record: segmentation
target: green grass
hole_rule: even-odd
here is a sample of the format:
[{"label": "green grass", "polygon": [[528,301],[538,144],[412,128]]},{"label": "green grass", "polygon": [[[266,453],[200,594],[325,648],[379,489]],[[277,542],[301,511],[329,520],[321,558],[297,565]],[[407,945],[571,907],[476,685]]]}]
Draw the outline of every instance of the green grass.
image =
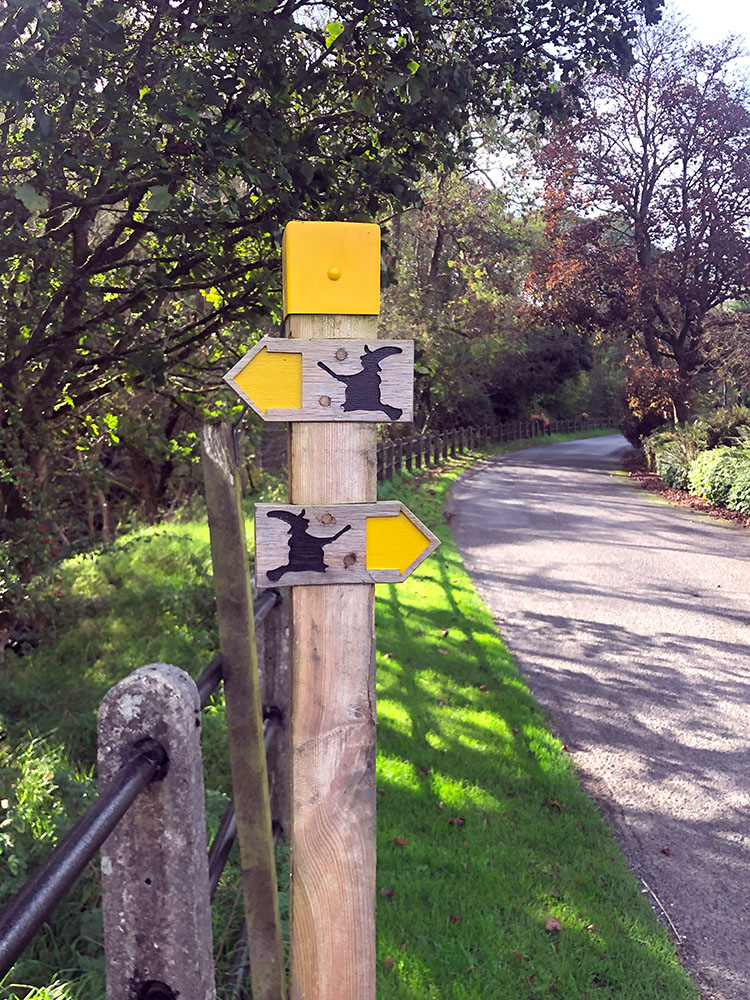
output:
[{"label": "green grass", "polygon": [[[443,538],[443,546],[405,585],[378,587],[379,772],[379,889],[394,893],[378,896],[378,1000],[585,998],[677,1000],[696,996],[593,805],[581,794],[567,756],[547,728],[459,561],[442,512],[447,493],[459,472],[479,456],[475,455],[381,486],[381,497],[398,496]],[[207,529],[202,521],[139,530],[96,554],[69,558],[39,592],[42,645],[19,658],[9,653],[0,669],[0,725],[7,737],[0,744],[0,863],[12,876],[0,879],[0,903],[39,862],[94,795],[95,710],[105,690],[142,663],[162,660],[180,665],[195,676],[214,654],[216,642]],[[97,864],[93,864],[0,988],[2,1000],[100,1000],[104,992]],[[215,829],[229,793],[223,708],[219,701],[206,711],[204,738],[209,828]],[[214,907],[214,951],[222,950],[219,982],[240,923],[239,874],[235,857],[225,873]],[[562,931],[545,931],[546,919],[558,918]]]},{"label": "green grass", "polygon": [[[378,999],[529,1000],[554,997],[576,1000],[614,998],[668,1000],[698,996],[675,956],[674,948],[627,870],[617,846],[593,804],[582,793],[565,749],[549,730],[461,564],[443,514],[450,486],[472,456],[412,479],[407,476],[381,490],[384,495],[397,495],[442,538],[441,548],[403,585],[377,587],[378,685]],[[550,917],[559,920],[560,932],[545,929]]]}]

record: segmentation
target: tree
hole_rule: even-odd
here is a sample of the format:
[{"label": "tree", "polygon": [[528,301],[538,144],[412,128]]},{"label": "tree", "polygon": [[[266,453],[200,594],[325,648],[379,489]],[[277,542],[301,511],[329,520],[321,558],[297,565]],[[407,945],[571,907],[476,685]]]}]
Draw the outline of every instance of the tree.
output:
[{"label": "tree", "polygon": [[589,348],[578,331],[551,328],[522,316],[522,293],[531,257],[542,235],[539,220],[533,213],[518,213],[510,204],[507,184],[494,189],[470,176],[442,175],[424,182],[422,208],[410,211],[394,223],[388,259],[397,281],[385,291],[381,326],[384,336],[407,334],[417,342],[416,419],[421,427],[443,428],[465,423],[528,417],[534,407],[544,407],[563,383],[590,365]]},{"label": "tree", "polygon": [[627,338],[642,357],[639,386],[675,384],[674,411],[683,419],[689,409],[691,382],[711,360],[706,348],[706,329],[713,311],[729,300],[741,298],[750,291],[750,90],[731,69],[739,50],[732,39],[712,47],[692,43],[678,24],[671,22],[644,31],[635,49],[635,63],[626,79],[609,73],[594,75],[587,84],[580,122],[557,134],[545,148],[547,243],[538,260],[529,287],[542,313],[552,320]]},{"label": "tree", "polygon": [[419,173],[464,162],[473,152],[467,121],[502,110],[553,118],[563,112],[562,86],[576,92],[583,67],[627,62],[637,13],[659,7],[653,0],[611,0],[592,11],[577,2],[522,0],[511,5],[336,0],[325,7],[292,0],[44,0],[0,0],[0,518],[6,574],[21,584],[40,563],[41,552],[29,543],[44,511],[54,507],[62,517],[66,497],[55,494],[54,457],[90,446],[86,422],[94,413],[97,428],[126,410],[134,392],[147,389],[174,407],[192,408],[243,348],[258,326],[279,319],[279,233],[290,218],[371,219],[413,202]]}]

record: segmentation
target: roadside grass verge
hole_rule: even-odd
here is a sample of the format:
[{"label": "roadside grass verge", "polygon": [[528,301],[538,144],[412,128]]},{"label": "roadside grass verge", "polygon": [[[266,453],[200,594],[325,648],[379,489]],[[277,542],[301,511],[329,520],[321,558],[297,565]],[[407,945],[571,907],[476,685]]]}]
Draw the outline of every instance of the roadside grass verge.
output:
[{"label": "roadside grass verge", "polygon": [[480,456],[470,456],[383,487],[383,496],[398,495],[442,540],[441,548],[404,584],[377,587],[378,681],[378,999],[532,1000],[559,997],[565,1000],[675,1000],[697,996],[667,936],[626,867],[614,839],[591,801],[583,794],[562,744],[552,735],[463,568],[443,513],[450,489],[458,475]]},{"label": "roadside grass verge", "polygon": [[[482,455],[476,453],[413,476],[403,475],[381,487],[381,497],[398,496],[441,536],[444,545],[405,585],[378,587],[379,707],[379,858],[378,935],[378,1000],[588,998],[679,1000],[696,996],[592,804],[581,794],[565,752],[549,732],[462,567],[442,513],[452,481]],[[134,668],[158,660],[176,663],[196,676],[217,649],[207,527],[203,520],[139,529],[95,554],[75,556],[63,563],[41,590],[40,646],[7,656],[0,668],[0,770],[0,906],[86,807],[95,791],[95,711],[105,691]],[[0,988],[2,1000],[101,1000],[104,990],[97,862],[93,864]],[[222,702],[218,700],[203,713],[208,825],[214,830],[230,793]],[[240,921],[239,868],[234,856],[223,878],[214,907],[214,952],[221,950],[219,983]],[[586,436],[578,434],[503,445],[492,452]],[[554,916],[563,929],[547,932],[545,922]]]}]

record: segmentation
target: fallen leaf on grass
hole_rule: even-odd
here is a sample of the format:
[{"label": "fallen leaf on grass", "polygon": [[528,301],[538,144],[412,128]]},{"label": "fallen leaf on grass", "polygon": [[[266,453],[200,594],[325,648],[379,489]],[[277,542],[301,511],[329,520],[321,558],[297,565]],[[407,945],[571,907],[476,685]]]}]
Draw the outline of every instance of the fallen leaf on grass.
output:
[{"label": "fallen leaf on grass", "polygon": [[450,918],[450,922],[452,923],[456,923],[460,921],[461,917],[457,915],[451,913]]},{"label": "fallen leaf on grass", "polygon": [[443,629],[441,634],[442,634],[443,637],[447,637],[449,634],[449,630],[447,629]]},{"label": "fallen leaf on grass", "polygon": [[546,804],[551,808],[553,808],[557,810],[562,813],[566,811],[564,806],[560,802],[556,800],[551,800]]},{"label": "fallen leaf on grass", "polygon": [[443,698],[438,698],[437,701],[438,706],[443,707],[447,704],[446,700]]},{"label": "fallen leaf on grass", "polygon": [[545,925],[545,929],[549,932],[559,932],[562,930],[562,926],[558,919],[554,917],[546,919]]},{"label": "fallen leaf on grass", "polygon": [[384,888],[380,890],[380,895],[386,897],[393,897],[394,893],[394,888]]},{"label": "fallen leaf on grass", "polygon": [[479,691],[483,691],[483,692],[488,690],[488,686],[485,684],[479,684],[481,685],[477,685]]},{"label": "fallen leaf on grass", "polygon": [[407,843],[407,838],[404,838],[398,837],[393,839],[394,844],[398,846],[405,846]]},{"label": "fallen leaf on grass", "polygon": [[524,956],[520,951],[516,949],[513,953],[518,962],[521,963],[524,961]]},{"label": "fallen leaf on grass", "polygon": [[383,657],[387,659],[388,659],[392,658],[392,654],[393,653],[387,652],[383,654]]},{"label": "fallen leaf on grass", "polygon": [[463,817],[450,817],[448,821],[450,825],[463,826],[466,824],[466,819]]},{"label": "fallen leaf on grass", "polygon": [[439,653],[445,655],[449,655],[449,651],[448,650],[441,647],[439,647],[438,650]]},{"label": "fallen leaf on grass", "polygon": [[393,957],[389,955],[384,960],[384,967],[386,971],[391,971],[394,966],[394,961]]}]

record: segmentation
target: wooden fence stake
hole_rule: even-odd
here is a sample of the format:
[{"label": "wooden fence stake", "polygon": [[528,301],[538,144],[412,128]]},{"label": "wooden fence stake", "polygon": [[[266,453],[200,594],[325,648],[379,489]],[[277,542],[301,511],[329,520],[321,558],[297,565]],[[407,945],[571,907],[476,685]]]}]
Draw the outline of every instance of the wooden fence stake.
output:
[{"label": "wooden fence stake", "polygon": [[247,549],[239,476],[235,466],[231,427],[227,424],[205,426],[203,430],[202,455],[223,673],[233,787],[241,861],[243,893],[248,934],[253,1000],[282,1000],[285,995],[284,967],[263,729],[262,710]]},{"label": "wooden fence stake", "polygon": [[[291,906],[290,991],[292,1000],[375,1000],[375,685],[374,586],[352,584],[292,587],[292,733]],[[376,426],[364,423],[296,423],[291,426],[290,471],[290,501],[301,505],[376,501]],[[356,315],[291,315],[287,320],[287,332],[293,338],[376,338],[376,320]]]},{"label": "wooden fence stake", "polygon": [[165,776],[152,782],[135,801],[102,847],[101,859],[107,1000],[126,1000],[145,995],[151,983],[152,995],[190,1000],[212,1000],[215,996],[204,800],[199,697],[195,683],[183,670],[167,664],[151,664],[135,671],[109,691],[100,705],[98,761],[100,787],[106,788],[119,769],[129,748],[142,738],[157,738],[169,755]]}]

